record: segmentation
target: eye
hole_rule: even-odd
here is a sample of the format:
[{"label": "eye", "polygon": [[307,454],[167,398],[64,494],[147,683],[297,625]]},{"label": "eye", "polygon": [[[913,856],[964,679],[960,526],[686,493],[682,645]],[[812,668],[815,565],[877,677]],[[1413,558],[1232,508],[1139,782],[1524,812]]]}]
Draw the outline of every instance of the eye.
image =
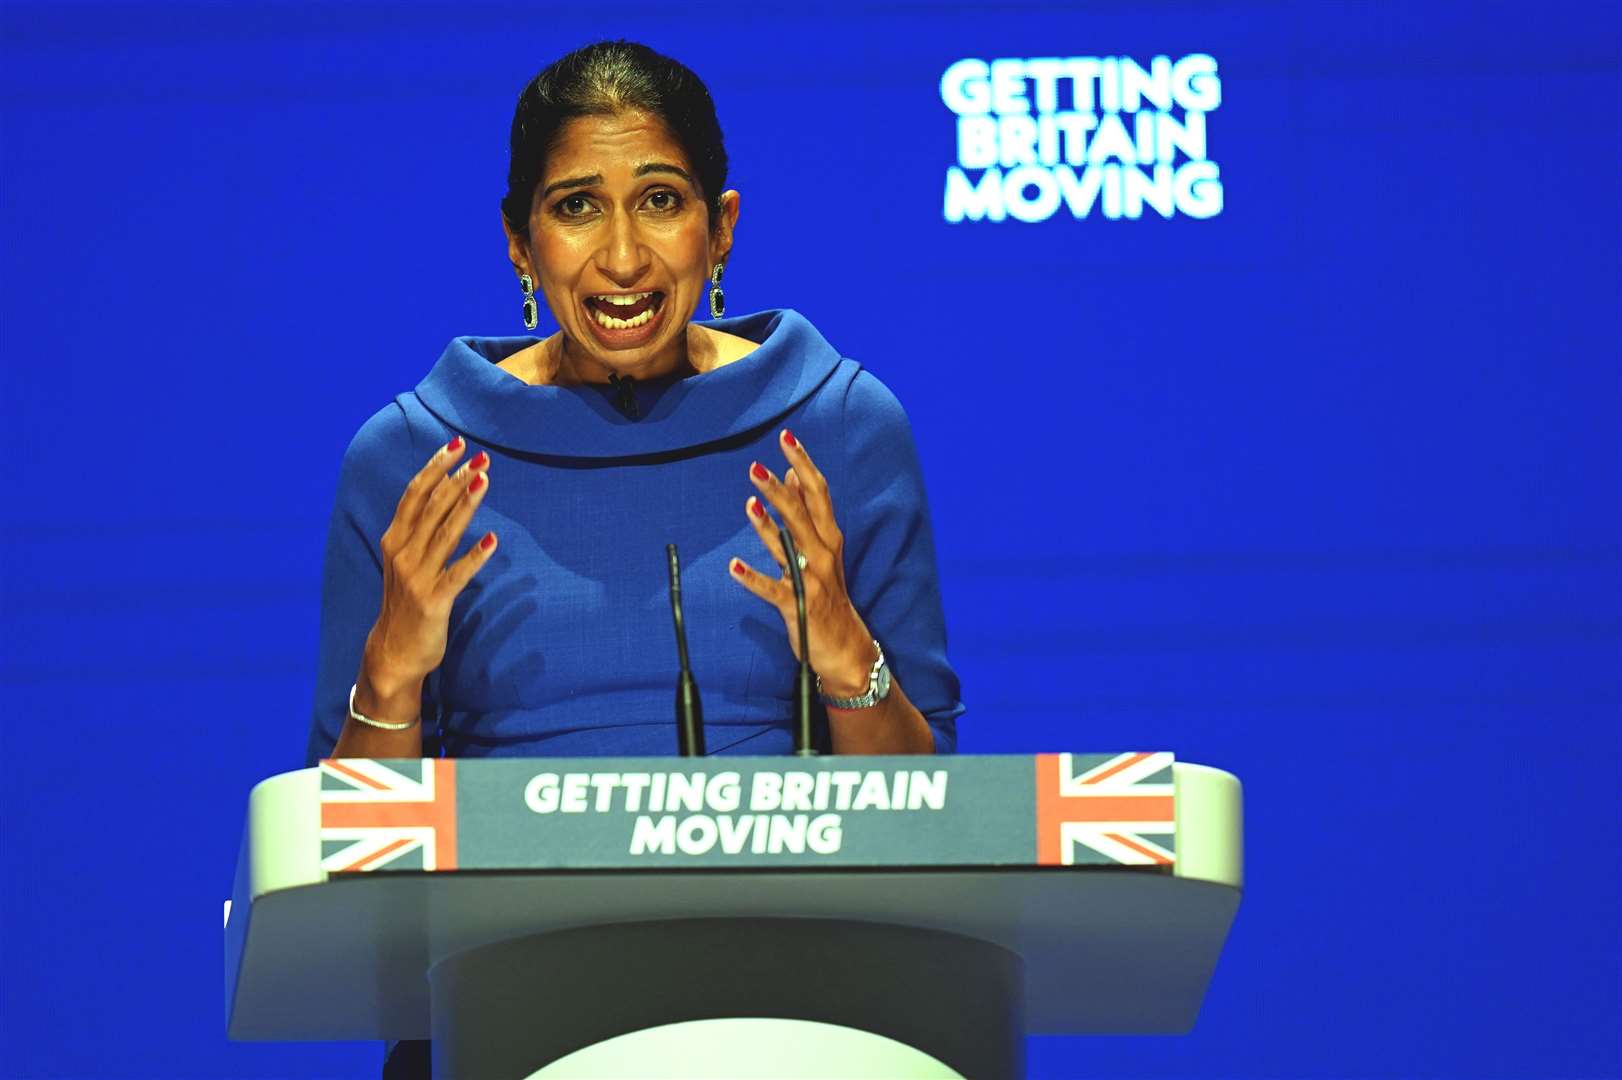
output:
[{"label": "eye", "polygon": [[591,202],[586,196],[579,194],[571,194],[558,201],[554,206],[554,210],[559,216],[567,218],[575,218],[585,216],[591,209]]},{"label": "eye", "polygon": [[681,196],[675,191],[668,189],[657,189],[649,194],[645,201],[650,209],[660,212],[672,212],[680,208],[682,201]]}]

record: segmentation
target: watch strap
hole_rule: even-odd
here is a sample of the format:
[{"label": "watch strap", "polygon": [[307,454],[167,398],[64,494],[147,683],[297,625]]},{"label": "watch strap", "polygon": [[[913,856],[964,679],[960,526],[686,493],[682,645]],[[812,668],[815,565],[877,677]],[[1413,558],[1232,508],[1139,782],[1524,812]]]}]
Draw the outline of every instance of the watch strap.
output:
[{"label": "watch strap", "polygon": [[861,709],[871,707],[881,702],[889,695],[890,683],[887,662],[881,646],[875,638],[873,642],[877,657],[870,671],[867,690],[864,694],[850,698],[833,697],[823,692],[821,676],[816,677],[818,697],[825,706],[845,710]]}]

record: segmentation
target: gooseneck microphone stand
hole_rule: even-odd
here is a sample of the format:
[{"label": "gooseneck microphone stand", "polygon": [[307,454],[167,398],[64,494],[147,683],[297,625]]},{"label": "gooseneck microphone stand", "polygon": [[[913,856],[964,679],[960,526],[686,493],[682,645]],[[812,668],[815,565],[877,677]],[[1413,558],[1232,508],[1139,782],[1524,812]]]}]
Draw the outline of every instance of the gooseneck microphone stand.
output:
[{"label": "gooseneck microphone stand", "polygon": [[812,677],[809,661],[805,589],[797,551],[787,527],[779,526],[780,539],[795,595],[800,654],[796,685],[796,710],[795,755],[800,756],[817,756],[813,743],[811,717]]},{"label": "gooseneck microphone stand", "polygon": [[679,561],[675,544],[667,544],[669,575],[669,589],[680,670],[676,692],[676,710],[678,753],[682,756],[704,756],[706,752],[700,695],[690,667],[687,639],[685,633],[681,594]]}]

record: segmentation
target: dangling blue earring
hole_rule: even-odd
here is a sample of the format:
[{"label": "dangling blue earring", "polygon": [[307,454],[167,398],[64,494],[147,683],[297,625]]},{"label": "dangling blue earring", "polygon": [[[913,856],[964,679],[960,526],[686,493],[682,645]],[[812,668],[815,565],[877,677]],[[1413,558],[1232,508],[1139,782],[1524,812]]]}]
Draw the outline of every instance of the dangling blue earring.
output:
[{"label": "dangling blue earring", "polygon": [[538,311],[533,289],[533,280],[528,273],[521,275],[520,282],[524,294],[523,301],[523,316],[524,326],[528,329],[535,329],[538,324]]},{"label": "dangling blue earring", "polygon": [[724,269],[724,263],[717,263],[714,268],[710,277],[709,303],[712,320],[723,318],[725,307],[724,293],[721,287],[721,282]]}]

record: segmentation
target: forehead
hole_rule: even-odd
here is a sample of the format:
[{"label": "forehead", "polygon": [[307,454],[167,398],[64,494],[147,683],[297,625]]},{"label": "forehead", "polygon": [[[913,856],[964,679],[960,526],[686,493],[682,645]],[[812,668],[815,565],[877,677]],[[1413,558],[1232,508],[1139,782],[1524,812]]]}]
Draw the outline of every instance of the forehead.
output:
[{"label": "forehead", "polygon": [[569,177],[598,174],[607,178],[622,172],[628,174],[640,165],[653,162],[675,165],[691,173],[692,167],[685,152],[664,123],[657,117],[641,111],[629,111],[608,115],[596,115],[575,118],[564,125],[548,153],[543,183]]}]

